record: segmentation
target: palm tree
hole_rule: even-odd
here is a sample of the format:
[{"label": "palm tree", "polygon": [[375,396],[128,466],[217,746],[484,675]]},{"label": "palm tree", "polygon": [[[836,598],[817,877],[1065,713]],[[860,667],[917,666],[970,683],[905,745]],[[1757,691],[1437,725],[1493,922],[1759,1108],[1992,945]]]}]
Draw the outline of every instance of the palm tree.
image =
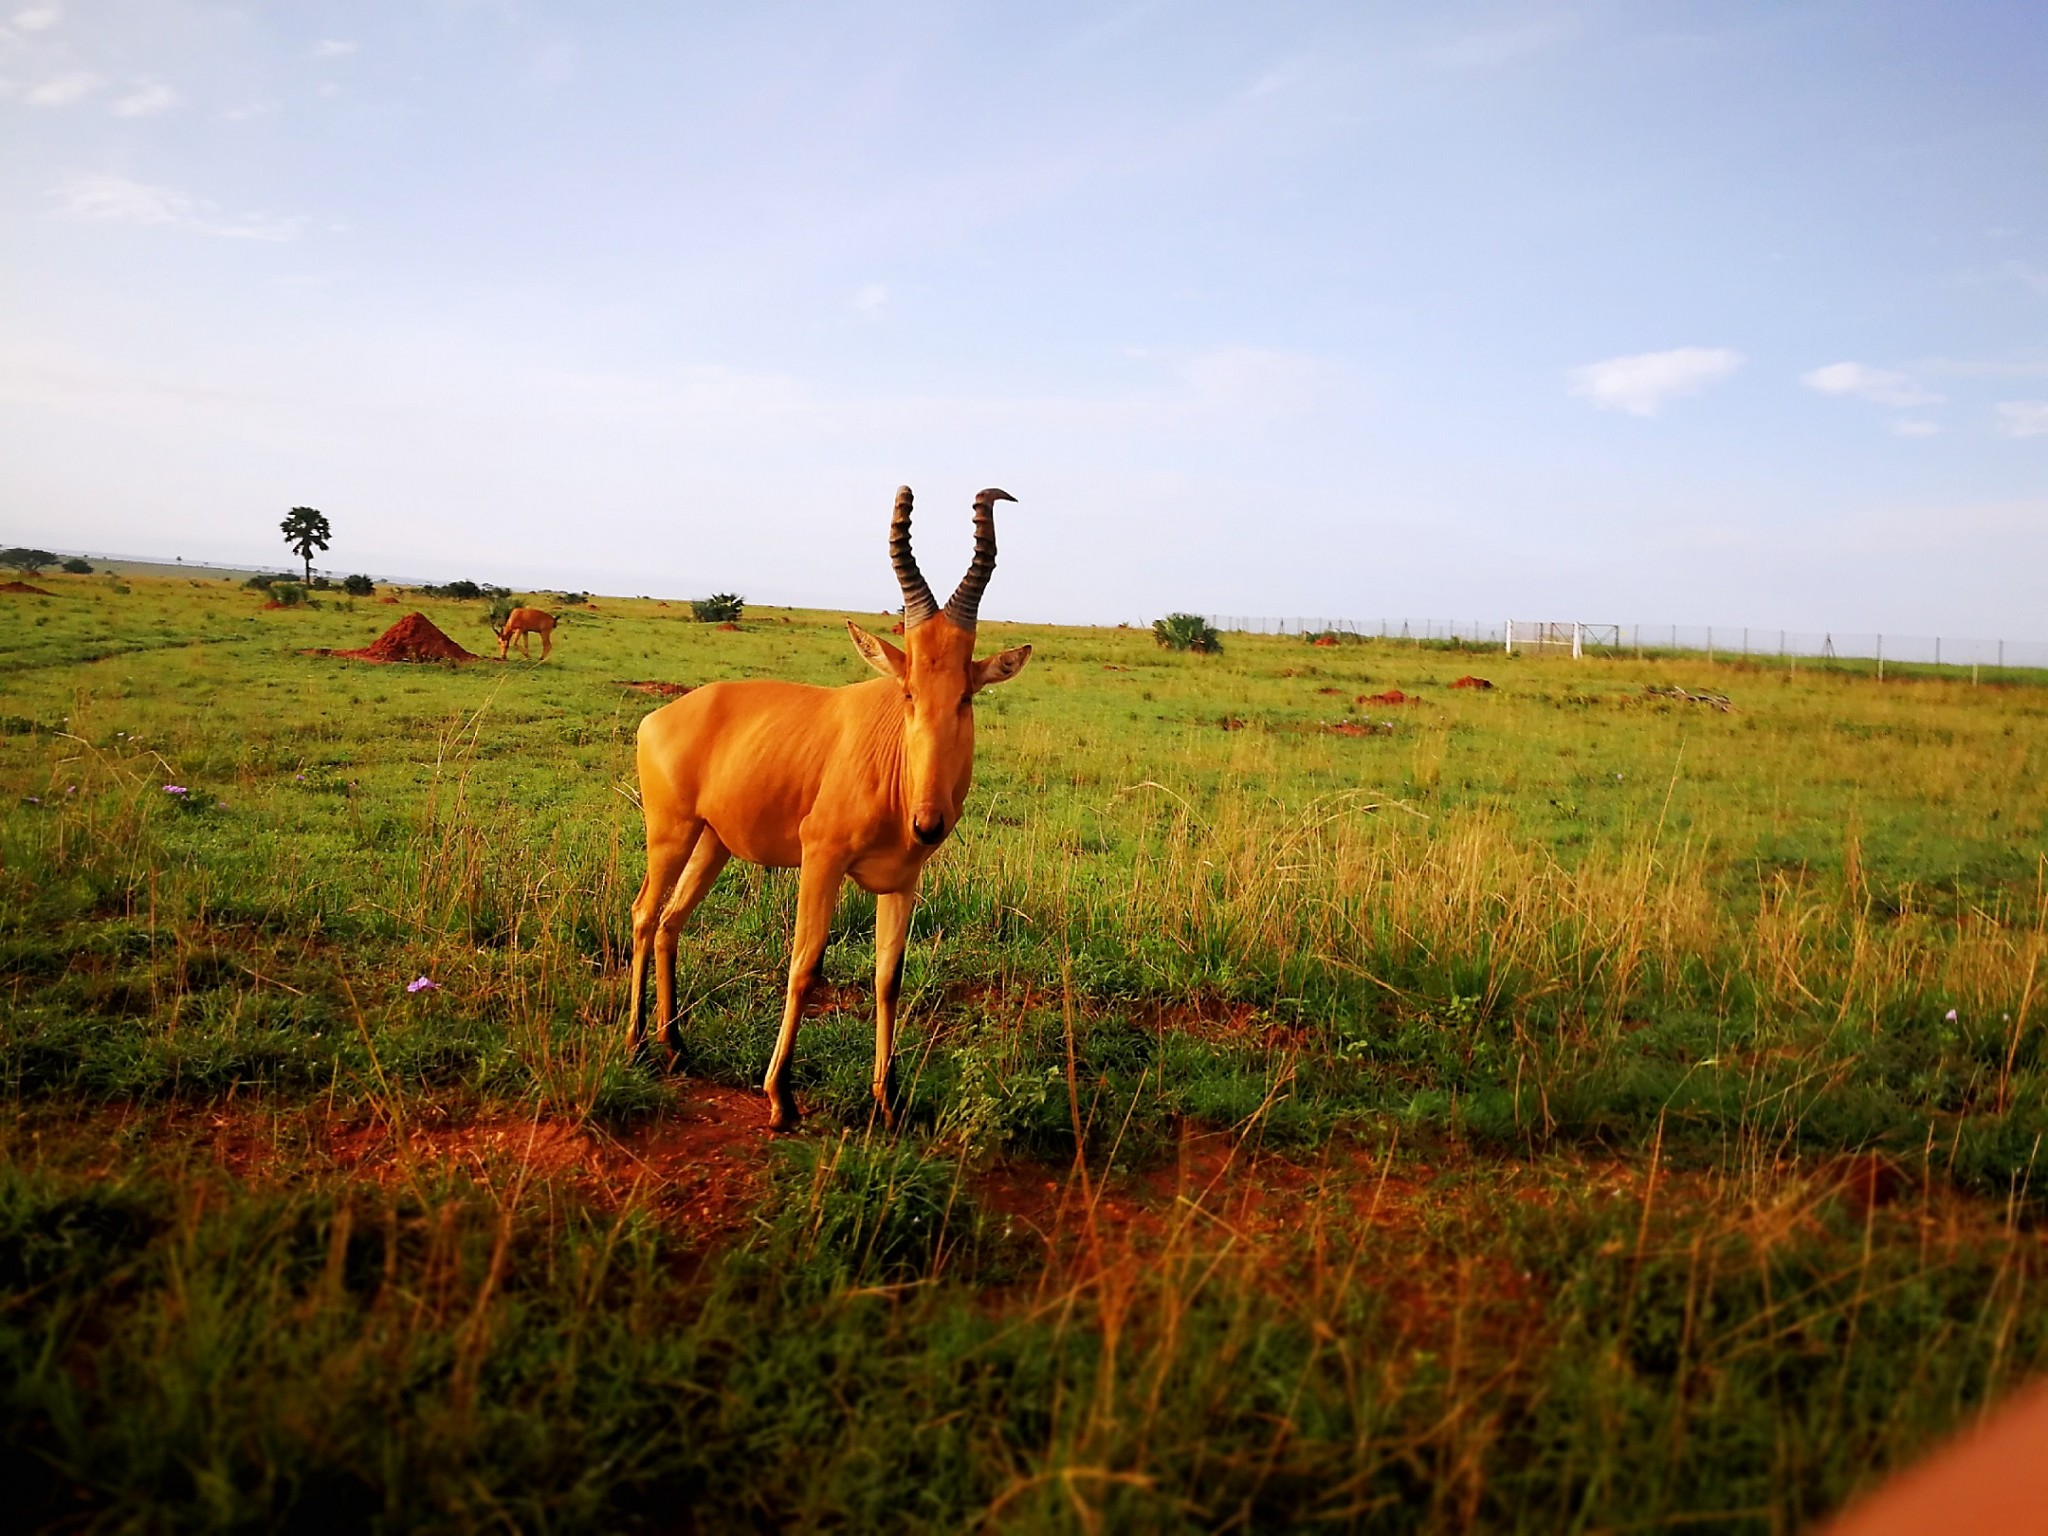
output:
[{"label": "palm tree", "polygon": [[310,559],[314,550],[324,551],[330,546],[331,528],[326,516],[316,509],[301,506],[293,508],[281,524],[287,546],[296,552],[305,563],[305,580],[309,585],[311,581]]}]

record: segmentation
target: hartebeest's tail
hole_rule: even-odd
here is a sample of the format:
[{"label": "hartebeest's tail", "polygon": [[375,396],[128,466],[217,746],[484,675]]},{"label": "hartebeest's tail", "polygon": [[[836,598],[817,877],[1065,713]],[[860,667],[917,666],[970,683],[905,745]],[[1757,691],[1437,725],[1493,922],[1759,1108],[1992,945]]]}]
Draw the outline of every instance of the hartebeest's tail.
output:
[{"label": "hartebeest's tail", "polygon": [[[944,609],[946,616],[959,627],[972,632],[976,626],[980,601],[995,567],[997,551],[993,510],[995,501],[1015,501],[1006,491],[989,487],[978,494],[974,502],[974,552],[968,570]],[[939,611],[911,550],[910,525],[913,497],[910,487],[899,487],[891,525],[890,552],[904,597],[904,629],[909,631]]]}]

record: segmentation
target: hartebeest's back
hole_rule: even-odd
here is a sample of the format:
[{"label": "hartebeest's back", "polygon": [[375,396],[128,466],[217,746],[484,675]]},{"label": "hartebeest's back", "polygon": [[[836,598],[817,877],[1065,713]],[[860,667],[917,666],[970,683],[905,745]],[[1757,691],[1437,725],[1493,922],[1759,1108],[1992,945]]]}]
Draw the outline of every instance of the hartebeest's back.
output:
[{"label": "hartebeest's back", "polygon": [[800,871],[797,920],[782,1025],[764,1083],[771,1105],[770,1127],[789,1130],[799,1121],[787,1073],[806,997],[818,982],[830,915],[846,878],[876,894],[877,1039],[873,1089],[885,1120],[893,1123],[896,1107],[890,1061],[904,947],[921,869],[958,822],[972,778],[974,693],[1015,676],[1030,657],[1029,645],[976,661],[972,652],[979,602],[995,563],[993,503],[1013,497],[986,489],[974,500],[975,552],[967,574],[943,611],[935,603],[909,547],[912,494],[906,486],[898,492],[889,547],[905,600],[902,650],[848,623],[855,646],[881,678],[832,690],[770,680],[706,685],[646,717],[639,730],[638,763],[649,866],[634,908],[634,946],[630,1034],[640,1039],[646,961],[655,960],[657,1021],[664,1034],[673,1020],[676,936],[730,857]]}]

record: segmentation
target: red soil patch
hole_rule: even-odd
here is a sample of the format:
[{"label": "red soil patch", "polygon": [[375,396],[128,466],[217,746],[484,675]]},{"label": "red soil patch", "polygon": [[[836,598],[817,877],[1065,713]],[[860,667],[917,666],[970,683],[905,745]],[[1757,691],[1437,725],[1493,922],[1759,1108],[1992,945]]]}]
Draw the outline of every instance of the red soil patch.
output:
[{"label": "red soil patch", "polygon": [[679,1093],[673,1110],[621,1134],[568,1119],[493,1112],[468,1119],[439,1113],[396,1127],[382,1119],[334,1123],[245,1101],[159,1121],[163,1132],[206,1150],[223,1170],[246,1183],[300,1177],[310,1163],[385,1187],[400,1187],[418,1175],[460,1167],[498,1188],[516,1179],[564,1186],[603,1208],[617,1209],[643,1199],[676,1224],[707,1235],[726,1235],[745,1229],[771,1142],[760,1095],[692,1081]]},{"label": "red soil patch", "polygon": [[659,697],[670,698],[679,697],[691,691],[690,685],[653,680],[615,680],[620,687]]},{"label": "red soil patch", "polygon": [[1323,726],[1324,733],[1350,738],[1359,738],[1389,733],[1393,729],[1392,725],[1376,725],[1370,722],[1339,721]]},{"label": "red soil patch", "polygon": [[53,595],[52,593],[28,583],[18,580],[10,580],[0,584],[0,592],[47,596]]},{"label": "red soil patch", "polygon": [[1454,689],[1464,689],[1491,690],[1495,685],[1489,680],[1470,675],[1464,675],[1453,681],[1450,686]]},{"label": "red soil patch", "polygon": [[1422,702],[1419,697],[1406,694],[1398,688],[1392,688],[1377,694],[1357,696],[1356,703],[1363,704],[1398,705]]},{"label": "red soil patch", "polygon": [[368,647],[356,650],[338,650],[331,653],[334,657],[382,664],[408,662],[469,661],[478,658],[450,638],[421,613],[415,612],[405,616]]},{"label": "red soil patch", "polygon": [[731,622],[723,622],[714,627],[719,631],[736,632],[741,628],[738,624]]},{"label": "red soil patch", "polygon": [[378,603],[385,604],[396,605],[399,600],[394,596],[386,595],[378,598]]},{"label": "red soil patch", "polygon": [[1334,647],[1339,643],[1335,637],[1330,635],[1317,636],[1311,643],[1314,647]]}]

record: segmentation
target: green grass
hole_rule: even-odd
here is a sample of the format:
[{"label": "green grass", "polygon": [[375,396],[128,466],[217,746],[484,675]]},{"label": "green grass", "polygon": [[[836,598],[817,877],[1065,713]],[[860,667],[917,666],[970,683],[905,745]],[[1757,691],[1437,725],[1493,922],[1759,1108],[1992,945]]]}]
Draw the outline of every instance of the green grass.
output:
[{"label": "green grass", "polygon": [[[1694,1518],[1771,1531],[1813,1519],[2048,1361],[2035,1283],[2048,1065],[2040,1046],[2048,682],[1653,655],[1572,663],[1443,646],[1229,636],[1220,656],[1163,653],[1148,632],[985,625],[983,649],[1032,642],[1032,668],[980,704],[976,792],[917,910],[905,982],[909,1129],[888,1141],[868,1127],[872,902],[848,893],[825,961],[836,999],[804,1028],[796,1071],[813,1129],[779,1148],[739,1127],[738,1231],[692,1221],[651,1177],[600,1186],[504,1153],[455,1156],[461,1127],[512,1120],[638,1146],[678,1121],[691,1084],[757,1082],[779,1012],[794,876],[733,867],[684,935],[675,1063],[624,1054],[622,948],[640,861],[630,744],[650,700],[621,682],[775,675],[833,684],[865,676],[837,616],[752,609],[737,632],[693,623],[688,605],[608,599],[564,614],[549,663],[375,668],[309,653],[362,645],[413,605],[480,650],[482,602],[339,600],[283,611],[229,582],[48,577],[0,635],[0,1071],[11,1112],[0,1184],[0,1468],[42,1520],[145,1526],[784,1526],[1593,1530]],[[339,1158],[336,1138],[373,1130],[423,1150],[393,1175]],[[223,1137],[254,1112],[271,1128],[261,1156],[226,1159]],[[1671,683],[1732,698],[1730,714],[1648,694]]]}]

